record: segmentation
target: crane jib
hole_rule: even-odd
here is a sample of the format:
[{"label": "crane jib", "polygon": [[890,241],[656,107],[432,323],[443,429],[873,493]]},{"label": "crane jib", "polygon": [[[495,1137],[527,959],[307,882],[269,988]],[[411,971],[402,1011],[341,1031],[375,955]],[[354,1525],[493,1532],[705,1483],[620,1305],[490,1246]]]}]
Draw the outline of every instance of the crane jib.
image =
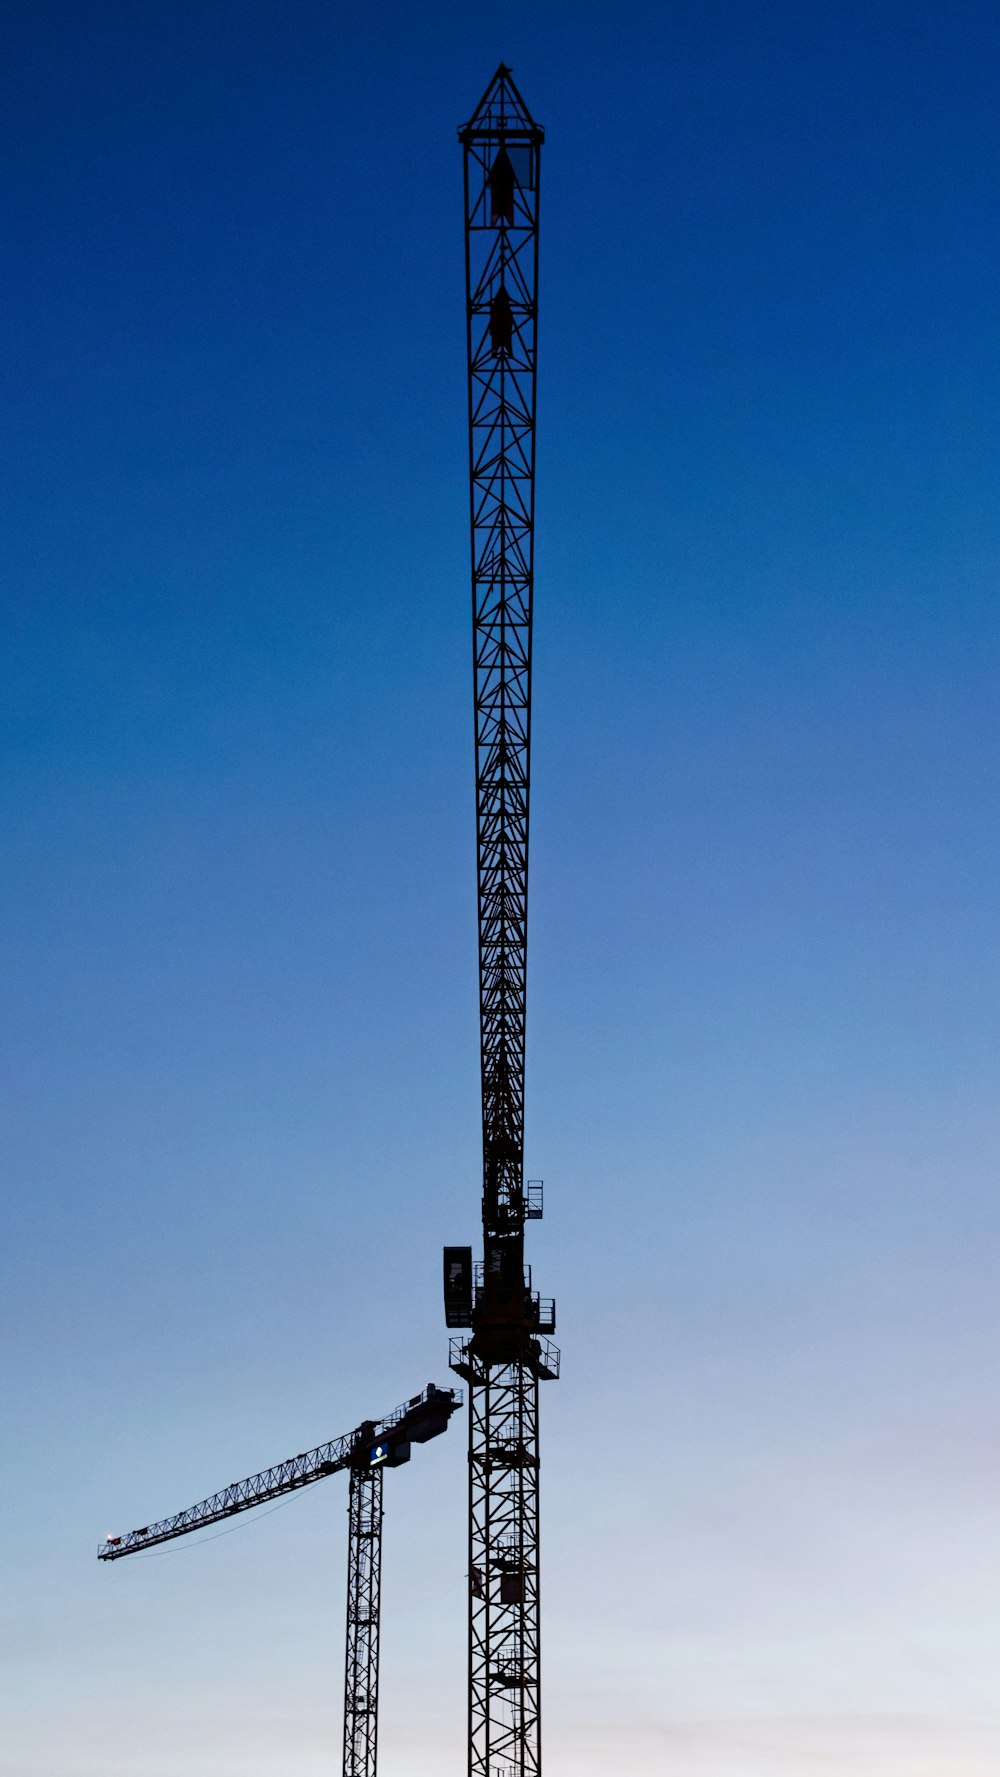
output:
[{"label": "crane jib", "polygon": [[471,551],[472,558],[484,1238],[504,1264],[516,1265],[523,1224],[524,1060],[526,988],[536,381],[538,166],[543,131],[532,123],[508,75],[500,76],[466,130],[468,375],[469,381]]},{"label": "crane jib", "polygon": [[398,1466],[408,1460],[411,1444],[424,1442],[444,1431],[452,1414],[461,1403],[460,1391],[439,1389],[433,1384],[378,1421],[364,1421],[352,1432],[228,1486],[180,1513],[120,1536],[111,1534],[98,1549],[99,1560],[112,1561],[214,1524],[347,1469],[369,1469]]}]

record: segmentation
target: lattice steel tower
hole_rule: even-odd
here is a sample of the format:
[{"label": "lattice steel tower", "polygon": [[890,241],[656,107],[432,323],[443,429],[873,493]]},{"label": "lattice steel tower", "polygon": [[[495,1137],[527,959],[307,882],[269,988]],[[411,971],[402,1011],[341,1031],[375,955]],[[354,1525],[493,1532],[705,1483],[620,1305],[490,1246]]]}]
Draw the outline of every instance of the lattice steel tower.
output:
[{"label": "lattice steel tower", "polygon": [[343,1765],[343,1777],[376,1777],[377,1749],[381,1560],[383,1515],[383,1468],[355,1464],[350,1468],[349,1519],[349,1548],[347,1593]]},{"label": "lattice steel tower", "polygon": [[483,1144],[483,1261],[473,1266],[471,1247],[445,1250],[445,1301],[448,1326],[471,1328],[471,1337],[452,1340],[451,1365],[470,1384],[469,1551],[469,1777],[536,1777],[540,1770],[539,1381],[558,1376],[559,1353],[542,1335],[555,1331],[554,1302],[540,1300],[524,1262],[525,1222],[542,1214],[541,1185],[524,1179],[524,1083],[535,441],[539,172],[543,132],[528,111],[507,69],[502,63],[460,138],[464,148]]}]

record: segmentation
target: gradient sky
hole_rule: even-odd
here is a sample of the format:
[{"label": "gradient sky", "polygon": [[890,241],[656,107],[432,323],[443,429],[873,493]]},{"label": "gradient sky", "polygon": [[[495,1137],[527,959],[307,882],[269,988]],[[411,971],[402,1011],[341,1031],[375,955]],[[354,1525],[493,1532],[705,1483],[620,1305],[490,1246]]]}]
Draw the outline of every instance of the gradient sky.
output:
[{"label": "gradient sky", "polygon": [[[97,1539],[171,1511],[447,1378],[439,1248],[476,1237],[479,1138],[460,159],[455,134],[502,56],[545,127],[527,1165],[548,1187],[534,1278],[559,1300],[564,1379],[544,1393],[546,1757],[550,1777],[995,1777],[1000,1767],[998,1417],[998,751],[1000,22],[995,5],[896,0],[357,6],[291,0],[7,0],[0,16],[4,204],[2,851],[4,1280],[3,1777],[330,1777],[339,1744],[346,1488],[334,1480],[215,1540],[99,1568]],[[464,1769],[464,1450],[459,1428],[387,1482],[382,1741],[386,1777],[436,1777]]]}]

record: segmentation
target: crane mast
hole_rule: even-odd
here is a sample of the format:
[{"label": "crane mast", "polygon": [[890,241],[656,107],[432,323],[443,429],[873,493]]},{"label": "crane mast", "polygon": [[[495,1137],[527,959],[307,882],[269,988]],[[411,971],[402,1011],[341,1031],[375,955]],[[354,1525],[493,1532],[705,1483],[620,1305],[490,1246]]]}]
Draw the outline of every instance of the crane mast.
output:
[{"label": "crane mast", "polygon": [[503,63],[460,136],[464,153],[483,1163],[483,1260],[473,1266],[471,1248],[445,1249],[446,1323],[471,1329],[471,1338],[452,1339],[451,1366],[468,1381],[470,1392],[469,1535],[469,1777],[538,1777],[540,1770],[539,1381],[558,1376],[559,1352],[540,1335],[555,1331],[554,1303],[537,1295],[524,1261],[525,1223],[542,1215],[541,1186],[524,1179],[524,1096],[534,511],[539,175],[543,131],[531,116]]},{"label": "crane mast", "polygon": [[376,1777],[377,1757],[380,1603],[383,1508],[383,1467],[359,1464],[351,1467],[349,1495],[349,1536],[344,1711],[343,1777]]}]

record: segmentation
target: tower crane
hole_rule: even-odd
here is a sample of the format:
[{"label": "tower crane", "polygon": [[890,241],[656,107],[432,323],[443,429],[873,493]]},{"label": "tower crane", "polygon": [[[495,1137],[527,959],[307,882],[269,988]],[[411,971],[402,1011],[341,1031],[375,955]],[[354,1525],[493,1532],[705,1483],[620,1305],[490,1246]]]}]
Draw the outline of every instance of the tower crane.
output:
[{"label": "tower crane", "polygon": [[450,1365],[469,1384],[469,1777],[540,1777],[539,1382],[559,1376],[559,1350],[543,1336],[555,1331],[555,1302],[539,1297],[524,1262],[525,1225],[542,1214],[542,1184],[524,1179],[524,1089],[540,152],[544,133],[531,116],[506,66],[501,64],[460,137],[464,153],[465,235],[474,684],[483,1168],[483,1260],[473,1265],[471,1246],[444,1249],[446,1325],[470,1332],[451,1341]]},{"label": "tower crane", "polygon": [[376,1777],[381,1557],[383,1514],[383,1470],[409,1462],[412,1443],[424,1443],[446,1431],[451,1417],[461,1403],[461,1391],[431,1385],[379,1421],[365,1420],[352,1432],[228,1486],[184,1511],[122,1535],[109,1535],[98,1551],[99,1560],[113,1561],[214,1524],[347,1469],[349,1473],[349,1529],[344,1721],[343,1777]]}]

